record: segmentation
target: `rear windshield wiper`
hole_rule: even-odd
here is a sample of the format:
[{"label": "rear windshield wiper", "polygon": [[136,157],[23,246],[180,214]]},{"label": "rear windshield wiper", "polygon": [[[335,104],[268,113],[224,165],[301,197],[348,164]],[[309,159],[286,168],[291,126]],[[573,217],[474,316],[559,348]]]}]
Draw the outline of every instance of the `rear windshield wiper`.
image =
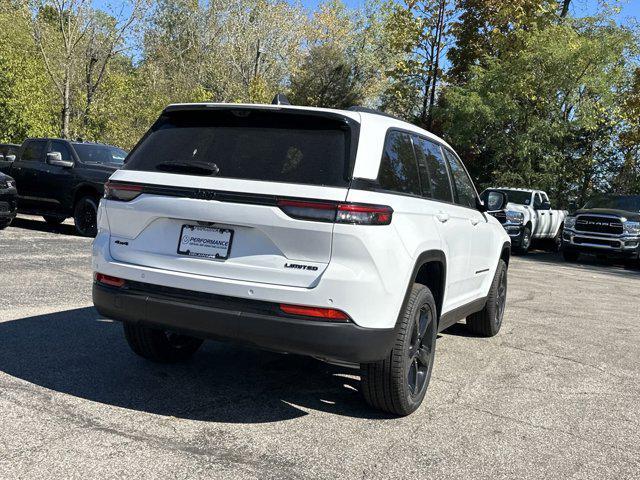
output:
[{"label": "rear windshield wiper", "polygon": [[216,176],[219,172],[219,167],[214,163],[194,161],[190,162],[170,161],[162,162],[156,165],[156,170],[175,173],[184,173],[196,175],[209,175]]}]

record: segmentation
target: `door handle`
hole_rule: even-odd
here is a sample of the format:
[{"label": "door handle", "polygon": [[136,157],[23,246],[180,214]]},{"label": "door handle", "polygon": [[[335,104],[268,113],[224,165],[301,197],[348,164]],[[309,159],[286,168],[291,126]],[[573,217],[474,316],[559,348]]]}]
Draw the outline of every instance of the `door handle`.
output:
[{"label": "door handle", "polygon": [[477,226],[479,222],[479,220],[475,218],[471,218],[470,220],[472,225],[475,226]]},{"label": "door handle", "polygon": [[442,212],[441,212],[437,214],[436,217],[441,223],[444,223],[448,221],[450,217],[449,214]]}]

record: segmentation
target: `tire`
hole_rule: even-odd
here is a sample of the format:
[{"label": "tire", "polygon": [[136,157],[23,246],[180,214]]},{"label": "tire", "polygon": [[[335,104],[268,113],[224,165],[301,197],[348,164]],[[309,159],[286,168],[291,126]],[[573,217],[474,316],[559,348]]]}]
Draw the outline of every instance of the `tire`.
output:
[{"label": "tire", "polygon": [[184,361],[191,357],[199,348],[204,340],[193,337],[179,334],[160,329],[156,329],[135,323],[127,322],[123,322],[124,331],[125,337],[131,349],[138,355],[149,360],[160,363],[172,363]]},{"label": "tire", "polygon": [[559,229],[556,236],[554,237],[553,242],[552,248],[553,248],[552,252],[556,253],[560,252],[562,248],[563,238],[564,224],[562,224]]},{"label": "tire", "polygon": [[579,253],[575,252],[569,251],[564,250],[562,253],[564,260],[568,262],[576,262],[579,258]]},{"label": "tire", "polygon": [[74,221],[76,230],[79,235],[86,237],[95,237],[97,233],[97,211],[99,200],[91,196],[84,196],[77,201],[74,208]]},{"label": "tire", "polygon": [[46,223],[51,226],[56,226],[61,224],[65,219],[65,217],[61,217],[45,215],[43,217]]},{"label": "tire", "polygon": [[480,311],[471,315],[467,319],[467,326],[475,334],[486,337],[491,337],[496,335],[500,330],[502,323],[506,304],[507,290],[507,266],[504,260],[500,259],[489,293],[485,307]]},{"label": "tire", "polygon": [[8,222],[0,222],[0,230],[2,230],[6,228],[10,225],[11,222],[10,221]]},{"label": "tire", "polygon": [[376,362],[361,365],[361,389],[367,403],[374,408],[399,416],[405,416],[415,411],[422,404],[430,379],[434,363],[438,320],[434,297],[428,288],[419,284],[414,284],[408,301],[399,321],[398,332],[392,351],[386,359]]},{"label": "tire", "polygon": [[527,254],[531,244],[531,227],[526,226],[523,233],[522,242],[520,246],[512,248],[515,254],[521,255],[525,255]]}]

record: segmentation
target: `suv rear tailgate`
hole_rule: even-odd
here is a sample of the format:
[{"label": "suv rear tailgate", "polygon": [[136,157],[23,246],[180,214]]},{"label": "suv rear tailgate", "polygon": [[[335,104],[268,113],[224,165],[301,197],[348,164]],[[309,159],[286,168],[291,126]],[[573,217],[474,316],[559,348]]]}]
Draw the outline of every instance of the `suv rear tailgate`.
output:
[{"label": "suv rear tailgate", "polygon": [[[117,261],[180,272],[238,280],[309,288],[313,287],[330,261],[332,241],[333,223],[313,222],[288,217],[276,204],[277,199],[291,197],[292,184],[217,178],[197,178],[194,188],[194,177],[169,173],[141,172],[120,170],[110,180],[145,185],[145,192],[130,202],[104,200],[111,233],[110,254]],[[184,225],[197,225],[233,230],[227,260],[195,257],[177,253]],[[296,197],[340,202],[346,200],[347,188],[307,185],[294,185]]]}]

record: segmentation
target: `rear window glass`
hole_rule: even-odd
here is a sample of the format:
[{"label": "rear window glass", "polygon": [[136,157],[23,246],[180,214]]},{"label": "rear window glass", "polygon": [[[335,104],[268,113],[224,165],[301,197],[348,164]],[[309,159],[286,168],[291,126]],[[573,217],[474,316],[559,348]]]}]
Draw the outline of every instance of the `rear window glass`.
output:
[{"label": "rear window glass", "polygon": [[46,140],[32,140],[25,143],[24,149],[21,156],[21,161],[43,161],[44,153],[47,142]]},{"label": "rear window glass", "polygon": [[203,175],[254,180],[334,186],[347,186],[349,181],[351,128],[345,119],[316,115],[254,110],[191,111],[172,112],[163,114],[140,144],[130,155],[125,165],[125,169]]},{"label": "rear window glass", "polygon": [[104,164],[119,166],[123,165],[127,152],[119,148],[106,145],[84,144],[76,143],[74,147],[80,159],[83,163]]}]

